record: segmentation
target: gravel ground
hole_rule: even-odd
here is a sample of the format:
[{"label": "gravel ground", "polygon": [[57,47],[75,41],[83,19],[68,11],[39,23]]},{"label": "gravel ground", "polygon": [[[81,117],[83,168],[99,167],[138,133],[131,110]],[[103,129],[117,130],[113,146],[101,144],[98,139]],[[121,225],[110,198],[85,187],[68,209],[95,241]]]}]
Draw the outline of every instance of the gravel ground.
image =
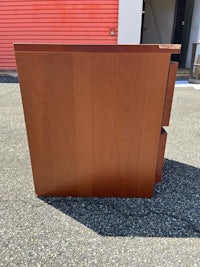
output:
[{"label": "gravel ground", "polygon": [[142,267],[157,266],[200,267],[200,137],[200,90],[177,88],[175,92],[170,127],[167,127],[168,137],[162,183],[156,185],[153,199],[83,198],[39,198],[35,197],[21,101],[18,83],[0,83],[0,177],[0,266],[26,266],[30,267],[57,266],[83,266],[120,267],[135,266]]}]

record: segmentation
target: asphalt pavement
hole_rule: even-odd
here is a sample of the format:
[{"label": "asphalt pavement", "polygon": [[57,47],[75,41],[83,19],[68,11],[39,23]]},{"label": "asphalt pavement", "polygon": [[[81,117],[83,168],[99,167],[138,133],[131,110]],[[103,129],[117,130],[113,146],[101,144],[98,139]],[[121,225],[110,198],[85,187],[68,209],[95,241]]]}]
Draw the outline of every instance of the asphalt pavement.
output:
[{"label": "asphalt pavement", "polygon": [[0,266],[57,267],[63,266],[92,267],[100,266],[104,267],[126,267],[130,266],[143,267],[165,266],[174,267],[200,267],[200,90],[196,90],[192,87],[176,88],[173,102],[170,126],[167,127],[168,135],[162,181],[163,182],[155,186],[153,199],[101,198],[39,198],[35,196],[31,167],[19,87],[19,83],[0,83]]}]

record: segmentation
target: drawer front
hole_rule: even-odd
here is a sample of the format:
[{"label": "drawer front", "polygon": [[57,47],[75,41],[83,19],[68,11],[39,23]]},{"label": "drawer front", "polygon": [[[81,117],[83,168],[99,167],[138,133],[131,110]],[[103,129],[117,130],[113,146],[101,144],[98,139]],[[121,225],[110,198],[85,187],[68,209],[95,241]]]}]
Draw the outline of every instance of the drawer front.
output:
[{"label": "drawer front", "polygon": [[170,65],[169,69],[169,73],[167,87],[165,103],[163,118],[163,126],[168,126],[169,124],[171,109],[173,97],[175,81],[176,79],[176,74],[178,66],[178,62],[171,62]]}]

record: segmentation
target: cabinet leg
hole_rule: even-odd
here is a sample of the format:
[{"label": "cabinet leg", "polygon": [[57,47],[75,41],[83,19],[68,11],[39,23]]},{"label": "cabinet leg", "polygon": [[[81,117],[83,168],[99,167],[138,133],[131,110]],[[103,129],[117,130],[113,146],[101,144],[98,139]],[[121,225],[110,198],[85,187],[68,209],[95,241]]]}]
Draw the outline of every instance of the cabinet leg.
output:
[{"label": "cabinet leg", "polygon": [[164,161],[164,157],[166,141],[167,137],[167,133],[162,127],[161,132],[160,141],[158,154],[157,163],[155,179],[156,184],[157,183],[161,181],[163,165]]}]

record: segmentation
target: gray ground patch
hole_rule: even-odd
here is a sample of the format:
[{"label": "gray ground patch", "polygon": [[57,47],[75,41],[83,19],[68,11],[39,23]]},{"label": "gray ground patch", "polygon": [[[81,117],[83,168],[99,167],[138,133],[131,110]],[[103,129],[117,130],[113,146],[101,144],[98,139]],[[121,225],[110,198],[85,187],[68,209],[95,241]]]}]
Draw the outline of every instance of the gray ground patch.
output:
[{"label": "gray ground patch", "polygon": [[162,183],[155,186],[153,199],[83,198],[37,198],[34,193],[32,176],[21,101],[18,84],[1,84],[0,86],[0,171],[0,215],[0,266],[110,266],[200,266],[200,181],[200,91],[188,89],[176,89],[174,99],[170,127],[168,127],[168,137]]}]

